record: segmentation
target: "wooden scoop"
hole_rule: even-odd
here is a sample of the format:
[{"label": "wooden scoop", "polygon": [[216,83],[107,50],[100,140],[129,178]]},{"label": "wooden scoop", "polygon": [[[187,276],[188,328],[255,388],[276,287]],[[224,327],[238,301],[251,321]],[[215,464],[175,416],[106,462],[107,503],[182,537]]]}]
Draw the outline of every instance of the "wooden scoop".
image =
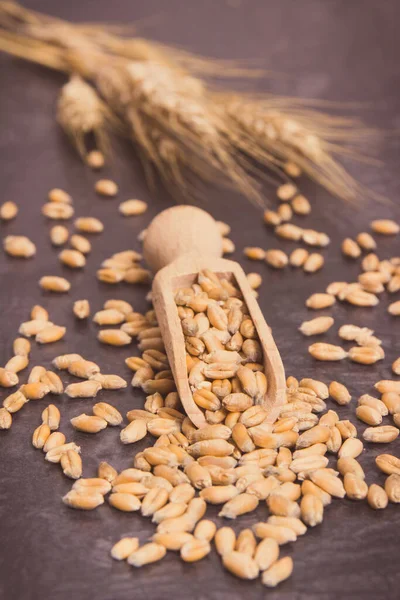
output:
[{"label": "wooden scoop", "polygon": [[144,242],[144,256],[149,266],[157,273],[154,279],[152,289],[152,298],[167,354],[181,402],[191,421],[199,428],[207,424],[204,415],[194,401],[188,381],[184,335],[174,298],[177,288],[189,287],[196,281],[199,271],[207,268],[219,275],[223,275],[239,288],[255,326],[264,352],[264,366],[269,388],[262,404],[268,412],[268,421],[274,422],[278,415],[280,407],[285,403],[286,386],[284,370],[281,358],[269,328],[265,321],[242,268],[238,263],[222,258],[222,238],[215,220],[206,212],[198,208],[189,206],[177,206],[163,211],[155,217],[148,228]]}]

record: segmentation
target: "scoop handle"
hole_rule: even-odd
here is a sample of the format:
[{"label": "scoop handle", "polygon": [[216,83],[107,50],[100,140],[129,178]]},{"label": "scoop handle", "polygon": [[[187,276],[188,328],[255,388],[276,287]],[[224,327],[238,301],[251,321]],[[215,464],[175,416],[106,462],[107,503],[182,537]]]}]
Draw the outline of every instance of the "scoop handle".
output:
[{"label": "scoop handle", "polygon": [[150,224],[146,233],[143,250],[145,261],[155,273],[183,255],[187,254],[217,258],[222,257],[222,238],[216,222],[210,214],[203,210],[192,206],[180,205],[165,210],[157,215]]}]

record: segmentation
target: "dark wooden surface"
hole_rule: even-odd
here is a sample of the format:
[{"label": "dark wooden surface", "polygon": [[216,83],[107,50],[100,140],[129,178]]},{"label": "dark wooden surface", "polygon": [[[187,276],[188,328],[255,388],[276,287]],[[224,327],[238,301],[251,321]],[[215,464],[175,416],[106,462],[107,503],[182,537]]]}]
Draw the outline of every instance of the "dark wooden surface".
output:
[{"label": "dark wooden surface", "polygon": [[[140,516],[119,513],[106,505],[88,514],[67,509],[60,500],[71,484],[56,466],[45,462],[42,453],[31,446],[32,433],[48,400],[29,403],[15,418],[11,431],[1,433],[0,595],[6,600],[73,600],[182,599],[268,598],[281,600],[378,599],[394,600],[399,597],[398,559],[400,511],[394,504],[376,514],[364,502],[336,501],[327,509],[323,524],[282,550],[294,556],[294,576],[275,591],[266,590],[260,583],[241,582],[222,570],[215,552],[198,564],[186,565],[171,553],[160,563],[138,570],[110,560],[110,546],[123,535],[137,535],[145,542],[154,527]],[[149,193],[133,153],[126,149],[105,172],[121,185],[118,200],[98,199],[92,189],[97,176],[83,167],[54,123],[54,107],[62,77],[1,55],[0,60],[0,126],[1,202],[12,199],[20,205],[20,213],[14,222],[0,225],[2,237],[10,233],[29,235],[37,245],[37,257],[26,262],[0,257],[1,326],[0,365],[10,357],[12,339],[34,303],[43,303],[49,310],[53,321],[69,326],[65,341],[32,350],[32,364],[49,365],[54,355],[75,350],[98,362],[104,371],[130,377],[123,360],[132,350],[104,348],[96,342],[96,326],[75,323],[70,315],[73,300],[87,297],[96,311],[107,298],[120,297],[131,301],[138,310],[146,309],[145,290],[138,287],[109,287],[98,283],[93,275],[100,262],[114,252],[132,247],[138,250],[137,234],[157,212],[173,203],[163,192]],[[257,83],[258,88],[286,94],[365,103],[357,111],[374,125],[391,130],[399,129],[398,61],[400,42],[397,30],[400,14],[397,0],[316,1],[229,1],[137,0],[56,3],[49,0],[31,0],[27,6],[78,21],[85,20],[142,21],[142,35],[218,57],[260,58],[268,68],[285,76]],[[249,271],[254,269],[264,276],[259,302],[272,328],[289,375],[315,377],[328,382],[335,379],[347,384],[354,396],[371,391],[374,381],[391,376],[390,363],[400,353],[397,322],[385,313],[389,300],[384,294],[377,309],[354,309],[341,305],[328,312],[337,320],[326,340],[337,341],[337,326],[349,322],[374,328],[388,353],[384,362],[370,368],[347,363],[317,365],[307,354],[308,341],[296,331],[301,321],[310,316],[303,303],[311,292],[322,291],[329,281],[355,278],[359,266],[342,258],[338,247],[343,238],[366,229],[373,217],[398,216],[399,177],[398,142],[391,140],[377,154],[385,161],[381,169],[363,165],[351,165],[352,173],[374,190],[390,197],[395,203],[384,207],[366,199],[359,211],[350,208],[310,183],[301,183],[314,208],[307,224],[328,232],[334,242],[325,250],[326,266],[321,273],[309,277],[298,271],[274,272],[261,263],[252,264],[243,259],[241,249],[246,245],[292,249],[292,243],[278,242],[263,226],[260,213],[239,196],[210,190],[208,208],[216,218],[229,221],[237,250],[234,256]],[[105,234],[93,238],[93,249],[84,272],[70,273],[61,268],[48,239],[48,225],[39,213],[47,191],[57,185],[73,194],[77,215],[96,215],[106,223]],[[121,446],[114,428],[93,436],[73,432],[68,419],[91,408],[91,400],[68,400],[64,397],[57,401],[62,413],[61,431],[81,445],[85,476],[93,476],[99,460],[108,460],[119,469],[129,467],[136,448]],[[36,282],[43,274],[67,274],[72,283],[71,293],[56,297],[41,293]],[[142,198],[150,203],[147,215],[131,220],[118,216],[118,201],[132,197]],[[374,456],[383,451],[399,451],[399,445],[367,447],[360,459],[370,482],[384,482],[374,465]],[[111,401],[122,411],[143,405],[142,393],[128,389],[122,393],[102,392],[102,399]],[[399,238],[378,240],[381,258],[400,253]],[[264,505],[255,514],[241,518],[233,525],[239,529],[267,516]],[[354,417],[355,401],[348,408],[337,408],[341,418]]]}]

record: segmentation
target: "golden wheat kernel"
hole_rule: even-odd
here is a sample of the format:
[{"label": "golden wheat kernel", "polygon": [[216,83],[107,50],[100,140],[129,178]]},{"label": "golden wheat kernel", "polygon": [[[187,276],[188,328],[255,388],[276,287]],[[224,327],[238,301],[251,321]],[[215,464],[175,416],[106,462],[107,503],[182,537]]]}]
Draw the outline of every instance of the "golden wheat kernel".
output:
[{"label": "golden wheat kernel", "polygon": [[275,233],[280,237],[288,240],[299,241],[302,237],[303,232],[302,228],[290,223],[285,223],[281,225],[278,225],[275,229]]},{"label": "golden wheat kernel", "polygon": [[301,238],[303,242],[311,246],[315,246],[324,247],[330,243],[330,239],[327,234],[310,229],[303,229],[302,232]]},{"label": "golden wheat kernel", "polygon": [[364,250],[368,251],[376,249],[377,245],[373,237],[367,232],[362,232],[357,235],[356,240],[359,246]]},{"label": "golden wheat kernel", "polygon": [[61,417],[59,409],[53,404],[50,404],[43,410],[41,416],[42,422],[47,424],[51,431],[57,430],[59,426],[60,422],[60,417]]},{"label": "golden wheat kernel", "polygon": [[[257,497],[253,495],[246,493],[241,493],[236,495],[229,500],[223,505],[222,509],[217,516],[234,519],[241,515],[251,512],[258,506],[259,501]],[[204,489],[201,495],[204,498],[203,492],[205,491]],[[210,490],[213,488],[207,488]]]},{"label": "golden wheat kernel", "polygon": [[73,313],[78,319],[82,320],[88,318],[90,315],[90,305],[88,300],[84,299],[85,300],[78,300],[74,302],[73,307]]},{"label": "golden wheat kernel", "polygon": [[315,379],[306,378],[300,380],[300,386],[311,389],[321,400],[326,400],[329,396],[329,390],[327,385],[323,381],[319,381]]},{"label": "golden wheat kernel", "polygon": [[[31,310],[30,316],[32,321],[49,321],[49,315],[47,310],[43,307],[39,305],[34,305]],[[53,323],[49,323],[47,324],[51,324]],[[45,326],[44,324],[43,327]]]},{"label": "golden wheat kernel", "polygon": [[224,567],[232,574],[241,579],[252,580],[257,578],[259,574],[259,568],[256,561],[253,558],[246,554],[235,551],[225,552],[221,554]]},{"label": "golden wheat kernel", "polygon": [[145,495],[142,501],[141,510],[143,516],[152,516],[156,512],[166,505],[168,501],[169,494],[168,490],[162,487],[156,486],[149,490]]},{"label": "golden wheat kernel", "polygon": [[90,253],[91,249],[91,243],[85,237],[78,234],[73,234],[70,239],[70,243],[72,247],[74,250],[79,252],[84,255]]},{"label": "golden wheat kernel", "polygon": [[107,421],[101,417],[89,415],[83,413],[71,419],[70,421],[73,427],[79,431],[90,433],[97,433],[107,427]]},{"label": "golden wheat kernel", "polygon": [[141,503],[140,499],[133,495],[129,493],[116,492],[109,495],[109,503],[115,508],[121,511],[126,512],[131,512],[140,510]]},{"label": "golden wheat kernel", "polygon": [[297,191],[297,187],[294,184],[290,183],[287,183],[283,184],[277,188],[277,196],[280,200],[285,201],[289,200],[293,198]]},{"label": "golden wheat kernel", "polygon": [[137,550],[130,554],[127,560],[128,564],[129,564],[135,567],[140,567],[147,564],[153,563],[160,560],[164,557],[166,553],[166,548],[162,545],[157,543],[151,542],[153,543],[148,543],[142,546]]},{"label": "golden wheat kernel", "polygon": [[385,489],[380,486],[376,484],[371,484],[368,490],[367,499],[369,506],[374,509],[377,510],[383,509],[387,507],[389,499]]},{"label": "golden wheat kernel", "polygon": [[133,267],[129,269],[124,273],[124,282],[131,284],[143,284],[148,283],[151,279],[151,272],[146,269],[141,268],[137,267]]},{"label": "golden wheat kernel", "polygon": [[200,560],[209,554],[211,550],[211,546],[207,540],[199,539],[192,538],[181,547],[180,554],[181,558],[186,562],[194,562]]},{"label": "golden wheat kernel", "polygon": [[61,455],[60,464],[64,474],[68,477],[75,480],[79,479],[82,475],[82,459],[79,453],[72,449]]},{"label": "golden wheat kernel", "polygon": [[374,385],[375,389],[376,389],[382,394],[393,392],[394,393],[400,394],[400,381],[388,380],[380,380]]},{"label": "golden wheat kernel", "polygon": [[59,259],[61,263],[62,263],[70,268],[82,268],[85,266],[86,262],[85,256],[77,250],[69,249],[63,249],[59,255]]},{"label": "golden wheat kernel", "polygon": [[331,496],[342,498],[344,498],[346,494],[342,481],[327,469],[321,469],[314,471],[310,472],[308,476],[313,483],[320,488],[325,492]]},{"label": "golden wheat kernel", "polygon": [[248,555],[253,557],[257,546],[257,542],[254,535],[253,531],[250,529],[243,529],[239,534],[235,546],[235,551]]},{"label": "golden wheat kernel", "polygon": [[36,246],[29,238],[25,236],[20,236],[10,235],[3,238],[3,245],[5,252],[11,256],[19,258],[29,258],[33,256],[36,252]]},{"label": "golden wheat kernel", "polygon": [[[96,477],[92,478],[81,478],[73,483],[72,489],[80,492],[85,491],[95,492],[105,495],[111,490],[111,483],[103,479]],[[77,450],[75,447],[75,451],[79,451],[79,447]]]},{"label": "golden wheat kernel", "polygon": [[102,222],[98,219],[94,217],[80,217],[75,220],[74,224],[77,229],[82,232],[89,233],[99,233],[104,230],[104,226]]},{"label": "golden wheat kernel", "polygon": [[313,273],[319,270],[323,267],[324,263],[324,258],[321,254],[317,253],[313,253],[308,256],[308,257],[303,265],[303,268],[305,272],[309,273]]},{"label": "golden wheat kernel", "polygon": [[316,310],[327,308],[333,305],[336,301],[334,296],[330,294],[322,293],[313,293],[306,301],[306,307]]},{"label": "golden wheat kernel", "polygon": [[400,272],[391,277],[390,281],[388,282],[386,290],[390,293],[395,293],[399,291],[400,289]]},{"label": "golden wheat kernel", "polygon": [[370,427],[364,430],[363,437],[366,441],[374,443],[388,443],[394,441],[399,435],[399,429],[396,427],[387,425],[385,426]]},{"label": "golden wheat kernel", "polygon": [[103,168],[104,164],[105,164],[105,160],[104,156],[102,152],[98,150],[92,150],[87,154],[86,158],[86,162],[89,167],[95,170]]},{"label": "golden wheat kernel", "polygon": [[94,322],[102,326],[105,325],[115,325],[123,323],[125,320],[125,315],[118,310],[114,308],[109,308],[96,312],[93,318],[93,322]]},{"label": "golden wheat kernel", "polygon": [[386,493],[390,502],[395,503],[400,503],[400,476],[396,474],[391,474],[386,480],[384,485]]},{"label": "golden wheat kernel", "polygon": [[310,527],[313,527],[321,523],[323,519],[324,506],[320,498],[313,494],[307,494],[302,497],[300,506],[301,512],[301,517],[304,523]]},{"label": "golden wheat kernel", "polygon": [[97,474],[98,478],[100,478],[104,479],[110,483],[113,484],[113,483],[116,479],[118,475],[118,473],[114,467],[105,461],[101,461],[103,462],[100,462],[98,467]]},{"label": "golden wheat kernel", "polygon": [[309,321],[305,321],[300,325],[299,330],[303,335],[308,336],[320,334],[324,333],[330,329],[334,323],[334,319],[332,317],[324,316],[315,318]]},{"label": "golden wheat kernel", "polygon": [[5,365],[5,370],[10,372],[17,373],[21,371],[27,367],[29,363],[29,359],[28,356],[24,355],[14,355],[10,360],[9,359]]},{"label": "golden wheat kernel", "polygon": [[380,412],[370,406],[362,405],[357,407],[356,412],[356,416],[362,421],[367,424],[372,426],[376,425],[380,425],[382,422],[382,416]]},{"label": "golden wheat kernel", "polygon": [[146,436],[147,432],[147,425],[145,419],[136,419],[133,421],[120,432],[120,439],[123,444],[127,444],[134,443],[142,439]]},{"label": "golden wheat kernel", "polygon": [[89,398],[96,397],[97,393],[103,388],[99,382],[88,380],[90,381],[83,381],[78,383],[74,383],[67,386],[65,390],[66,395],[72,398]]},{"label": "golden wheat kernel", "polygon": [[293,561],[291,557],[287,556],[275,562],[270,568],[263,572],[262,577],[262,582],[265,586],[270,587],[276,587],[278,584],[287,579],[291,576],[293,569]]},{"label": "golden wheat kernel", "polygon": [[105,329],[98,332],[97,339],[102,343],[114,346],[122,346],[131,344],[132,339],[127,333],[121,330],[113,329]]},{"label": "golden wheat kernel", "polygon": [[119,212],[125,216],[136,216],[144,214],[147,210],[148,206],[146,202],[139,200],[135,199],[131,199],[123,202],[119,206]]},{"label": "golden wheat kernel", "polygon": [[340,405],[347,405],[351,400],[351,395],[346,387],[342,384],[336,381],[332,381],[329,386],[329,393],[330,397],[334,400]]},{"label": "golden wheat kernel", "polygon": [[275,539],[266,537],[259,543],[257,547],[254,555],[254,559],[259,567],[261,571],[265,571],[274,563],[278,560],[279,556],[279,545]]},{"label": "golden wheat kernel", "polygon": [[400,300],[397,301],[392,303],[391,303],[387,309],[390,315],[391,314],[393,316],[400,316]]},{"label": "golden wheat kernel", "polygon": [[278,249],[273,249],[271,250],[267,250],[265,254],[265,259],[267,263],[274,268],[280,269],[285,267],[288,263],[288,258],[286,254],[282,251]]},{"label": "golden wheat kernel", "polygon": [[297,249],[293,250],[289,257],[289,262],[291,266],[296,267],[302,267],[305,263],[309,257],[309,253],[306,249],[302,248],[295,248]]},{"label": "golden wheat kernel", "polygon": [[357,242],[356,242],[350,238],[345,238],[341,245],[342,253],[347,257],[356,259],[357,258],[361,255],[361,250]]},{"label": "golden wheat kernel", "polygon": [[[62,441],[63,434],[59,432],[55,432],[50,435],[45,445],[44,450],[46,452],[45,459],[49,462],[55,463],[59,463],[61,459],[62,455],[70,450],[74,450],[79,453],[80,453],[81,448],[74,443],[73,442],[61,444],[58,442]],[[56,441],[49,446],[50,439]]]},{"label": "golden wheat kernel", "polygon": [[365,479],[365,474],[361,466],[355,458],[349,456],[347,457],[343,457],[338,459],[337,464],[337,468],[340,474],[344,476],[348,473],[350,473],[361,479]]},{"label": "golden wheat kernel", "polygon": [[368,486],[363,479],[358,477],[352,473],[346,473],[344,476],[344,485],[346,492],[347,497],[353,500],[361,500],[367,497],[368,491]]},{"label": "golden wheat kernel", "polygon": [[58,341],[64,337],[66,332],[66,327],[59,326],[55,325],[50,325],[43,329],[38,333],[37,333],[35,337],[35,341],[42,344],[52,343]]},{"label": "golden wheat kernel", "polygon": [[64,503],[68,506],[72,508],[84,510],[92,510],[104,503],[104,498],[101,494],[92,492],[82,493],[75,490],[70,490],[62,499]]},{"label": "golden wheat kernel", "polygon": [[70,366],[72,363],[83,360],[82,356],[76,353],[72,353],[70,354],[60,355],[53,359],[52,363],[57,369],[62,370],[67,370]]},{"label": "golden wheat kernel", "polygon": [[68,241],[69,234],[68,229],[64,226],[60,225],[56,225],[51,228],[50,233],[50,237],[51,243],[55,246],[60,246],[64,244]]},{"label": "golden wheat kernel", "polygon": [[55,373],[51,371],[46,371],[40,378],[40,383],[41,383],[49,387],[50,393],[57,395],[61,395],[64,391],[64,387],[62,382],[59,376]]},{"label": "golden wheat kernel", "polygon": [[284,163],[282,168],[289,177],[295,178],[299,177],[302,173],[301,169],[296,163],[291,161],[288,161]]},{"label": "golden wheat kernel", "polygon": [[394,221],[390,219],[379,219],[371,222],[370,225],[371,229],[376,233],[387,235],[394,235],[398,234],[400,230],[400,226]]},{"label": "golden wheat kernel", "polygon": [[70,282],[65,279],[66,278],[55,276],[44,276],[39,280],[39,284],[42,289],[48,291],[61,293],[69,291],[71,286]]},{"label": "golden wheat kernel", "polygon": [[112,547],[111,552],[111,556],[116,560],[123,560],[127,559],[129,555],[136,551],[139,547],[139,542],[138,538],[126,537],[121,539]]},{"label": "golden wheat kernel", "polygon": [[265,250],[259,247],[245,247],[244,249],[244,253],[247,258],[254,260],[264,260],[265,258]]},{"label": "golden wheat kernel", "polygon": [[43,205],[41,211],[44,216],[50,219],[55,220],[67,220],[71,218],[74,214],[74,208],[70,204],[50,202]]},{"label": "golden wheat kernel", "polygon": [[291,206],[288,202],[284,202],[279,205],[277,212],[281,220],[281,222],[287,222],[291,220],[293,216],[293,211]]},{"label": "golden wheat kernel", "polygon": [[392,455],[388,454],[382,454],[377,456],[375,460],[376,464],[381,471],[389,475],[393,474],[400,475],[400,459]]},{"label": "golden wheat kernel", "polygon": [[98,280],[110,284],[115,284],[120,282],[124,280],[125,271],[112,268],[102,268],[97,271],[96,275]]},{"label": "golden wheat kernel", "polygon": [[[384,416],[388,415],[389,411],[388,407],[386,405],[383,401],[376,398],[368,394],[364,394],[358,398],[358,406],[368,406],[380,413],[380,415]],[[400,409],[400,396],[398,399],[399,403],[398,405]]]},{"label": "golden wheat kernel", "polygon": [[384,360],[383,359],[385,355],[383,349],[379,346],[374,347],[364,346],[357,346],[350,348],[348,353],[348,357],[354,362],[361,364],[370,365],[375,363],[380,360]]},{"label": "golden wheat kernel", "polygon": [[346,458],[348,457],[353,458],[357,458],[363,451],[364,447],[362,442],[359,438],[350,437],[344,441],[341,447],[338,452],[338,458]]},{"label": "golden wheat kernel", "polygon": [[90,376],[90,379],[99,382],[102,386],[103,389],[112,390],[117,390],[126,388],[128,384],[126,380],[117,375],[111,374],[105,374],[97,373]]},{"label": "golden wheat kernel", "polygon": [[270,225],[274,227],[280,224],[281,223],[281,219],[277,212],[276,212],[269,210],[265,210],[263,217],[265,224]]},{"label": "golden wheat kernel", "polygon": [[12,416],[10,412],[4,407],[3,407],[1,408],[0,409],[0,430],[7,430],[11,428],[12,422]]},{"label": "golden wheat kernel", "polygon": [[43,423],[35,429],[33,433],[32,440],[32,444],[35,448],[42,449],[51,433],[49,426],[45,423]]},{"label": "golden wheat kernel", "polygon": [[228,527],[220,527],[216,532],[214,539],[216,549],[219,555],[223,556],[230,553],[234,551],[236,539],[236,535],[232,528]]},{"label": "golden wheat kernel", "polygon": [[95,191],[100,195],[104,196],[111,197],[115,196],[118,192],[118,186],[114,181],[106,179],[101,179],[96,182],[95,187]]},{"label": "golden wheat kernel", "polygon": [[301,215],[306,215],[310,214],[311,210],[311,206],[309,200],[304,196],[299,194],[294,197],[291,201],[291,205],[295,213]]},{"label": "golden wheat kernel", "polygon": [[55,203],[66,204],[72,204],[72,199],[70,195],[66,192],[63,190],[59,188],[52,188],[48,193],[48,198],[49,202]]},{"label": "golden wheat kernel", "polygon": [[126,317],[132,313],[133,313],[133,306],[128,302],[123,300],[115,299],[111,299],[106,301],[103,308],[106,310],[111,309],[115,309],[117,310],[126,316]]},{"label": "golden wheat kernel", "polygon": [[316,343],[309,346],[308,350],[311,355],[314,358],[321,361],[336,361],[343,360],[348,354],[344,349],[339,346],[334,345],[325,343]]},{"label": "golden wheat kernel", "polygon": [[0,219],[7,221],[11,220],[17,216],[18,212],[18,207],[15,203],[11,201],[7,201],[0,206]]},{"label": "golden wheat kernel", "polygon": [[192,535],[189,533],[181,531],[183,532],[163,533],[156,533],[151,537],[152,541],[163,546],[168,550],[173,551],[179,551],[184,544],[192,539]]},{"label": "golden wheat kernel", "polygon": [[386,392],[382,394],[382,401],[386,407],[389,413],[394,416],[400,412],[400,394],[395,392]]},{"label": "golden wheat kernel", "polygon": [[35,400],[42,398],[50,392],[50,388],[47,384],[40,382],[34,383],[28,383],[22,386],[20,390],[26,398]]}]

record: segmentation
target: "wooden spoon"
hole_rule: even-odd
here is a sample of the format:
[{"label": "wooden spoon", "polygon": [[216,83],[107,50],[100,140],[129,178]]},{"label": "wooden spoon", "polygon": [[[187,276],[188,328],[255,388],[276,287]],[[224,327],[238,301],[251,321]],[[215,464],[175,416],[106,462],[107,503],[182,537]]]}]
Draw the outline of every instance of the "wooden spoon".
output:
[{"label": "wooden spoon", "polygon": [[147,230],[144,242],[144,257],[150,267],[156,273],[152,288],[152,298],[167,354],[177,389],[183,406],[191,421],[199,428],[207,424],[204,415],[194,401],[187,376],[185,341],[174,297],[178,288],[189,287],[196,282],[199,271],[208,269],[231,280],[240,290],[256,329],[264,352],[264,366],[268,384],[268,390],[262,405],[268,412],[268,421],[274,422],[278,415],[280,408],[286,401],[286,385],[283,364],[269,327],[266,323],[243,270],[238,263],[222,258],[222,239],[217,224],[208,213],[198,208],[189,206],[177,206],[163,211],[154,218]]}]

